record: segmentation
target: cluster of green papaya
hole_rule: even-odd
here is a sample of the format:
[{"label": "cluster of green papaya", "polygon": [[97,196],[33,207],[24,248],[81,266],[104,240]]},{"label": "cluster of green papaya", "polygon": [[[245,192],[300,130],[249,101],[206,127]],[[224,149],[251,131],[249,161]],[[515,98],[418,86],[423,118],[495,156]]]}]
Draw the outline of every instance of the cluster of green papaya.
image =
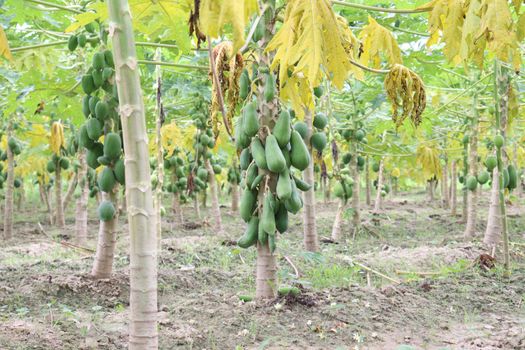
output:
[{"label": "cluster of green papaya", "polygon": [[353,141],[354,141],[366,144],[367,142],[365,129],[364,131],[362,122],[359,122],[356,130],[351,129],[346,127],[339,130],[339,132],[343,139],[348,142]]},{"label": "cluster of green papaya", "polygon": [[99,30],[98,34],[95,22],[92,22],[85,25],[82,31],[79,33],[72,34],[69,38],[67,44],[69,51],[73,52],[78,48],[84,48],[88,43],[93,47],[97,47],[101,43],[107,43],[108,35],[108,31],[103,26],[99,24]]},{"label": "cluster of green papaya", "polygon": [[6,181],[7,177],[7,172],[3,172],[3,163],[0,162],[0,189],[3,189],[4,182]]},{"label": "cluster of green papaya", "polygon": [[[22,149],[22,146],[20,141],[14,137],[10,137],[8,140],[8,146],[11,151],[15,156],[20,154]],[[5,157],[7,160],[7,154],[6,152],[2,152],[5,153]],[[4,157],[3,153],[2,155],[2,159]]]},{"label": "cluster of green papaya", "polygon": [[[385,182],[382,186],[381,192],[381,196],[384,197],[390,192],[390,185],[386,183]],[[377,179],[373,181],[373,185],[376,190],[377,190],[378,186],[378,181]]]},{"label": "cluster of green papaya", "polygon": [[231,184],[240,184],[241,182],[241,174],[240,169],[237,165],[236,167],[232,166],[228,168],[227,177],[228,182]]},{"label": "cluster of green papaya", "polygon": [[354,181],[351,177],[349,167],[341,166],[340,173],[336,177],[338,180],[334,186],[333,191],[334,195],[338,198],[342,199],[345,203],[352,197],[353,193],[353,187]]},{"label": "cluster of green papaya", "polygon": [[53,173],[57,170],[56,169],[60,167],[61,169],[65,170],[69,169],[70,165],[70,162],[68,158],[55,154],[53,154],[51,159],[47,164],[46,168],[49,173]]},{"label": "cluster of green papaya", "polygon": [[[294,175],[292,167],[300,171],[305,170],[312,160],[302,136],[296,129],[292,128],[290,111],[282,110],[277,119],[271,133],[268,128],[260,128],[256,102],[252,101],[245,104],[235,130],[237,148],[241,151],[240,158],[240,169],[245,172],[241,184],[243,191],[240,204],[240,214],[243,220],[248,223],[247,229],[243,236],[238,240],[238,245],[243,248],[247,248],[253,245],[258,241],[262,244],[268,243],[272,253],[276,247],[276,231],[283,233],[288,229],[288,212],[295,214],[302,208],[303,203],[299,190],[308,191],[312,186]],[[269,183],[272,178],[276,180],[274,192]]]},{"label": "cluster of green papaya", "polygon": [[[363,171],[365,166],[366,162],[365,158],[359,155],[358,155],[355,160],[359,171]],[[342,168],[350,163],[354,157],[353,156],[350,152],[346,152],[348,153],[343,154],[342,158],[342,162],[344,166],[342,166]]]},{"label": "cluster of green papaya", "polygon": [[164,167],[166,171],[171,171],[170,182],[165,185],[165,190],[170,193],[177,195],[178,194],[181,201],[183,203],[187,202],[188,198],[187,199],[186,193],[188,182],[188,175],[190,170],[188,165],[184,161],[181,150],[177,147],[174,151],[171,157],[164,159]]}]

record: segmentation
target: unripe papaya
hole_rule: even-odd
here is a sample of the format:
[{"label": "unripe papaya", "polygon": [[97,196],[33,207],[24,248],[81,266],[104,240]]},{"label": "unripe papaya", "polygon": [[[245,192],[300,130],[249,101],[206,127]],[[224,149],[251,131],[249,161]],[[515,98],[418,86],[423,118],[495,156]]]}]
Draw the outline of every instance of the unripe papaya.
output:
[{"label": "unripe papaya", "polygon": [[303,139],[306,139],[309,133],[308,126],[305,122],[299,121],[294,124],[294,130],[298,132]]},{"label": "unripe papaya", "polygon": [[243,112],[243,132],[250,138],[256,135],[259,129],[259,122],[257,117],[256,106],[256,102],[250,102],[244,107]]},{"label": "unripe papaya", "polygon": [[49,161],[47,164],[46,168],[49,173],[51,173],[55,172],[56,168],[56,163],[52,161]]},{"label": "unripe papaya", "polygon": [[288,212],[285,206],[281,204],[276,214],[275,215],[275,220],[276,228],[280,233],[284,233],[288,228]]},{"label": "unripe papaya", "polygon": [[271,192],[267,192],[265,196],[264,201],[261,219],[262,229],[269,235],[275,235],[276,225],[275,220],[274,207],[272,204],[273,200]]},{"label": "unripe papaya", "polygon": [[276,236],[275,234],[273,235],[268,235],[268,245],[270,253],[273,254],[276,249]]},{"label": "unripe papaya", "polygon": [[250,139],[244,132],[243,127],[244,121],[244,117],[242,116],[238,119],[238,123],[235,130],[235,143],[236,147],[238,150],[242,150],[246,148],[250,145]]},{"label": "unripe papaya", "polygon": [[252,157],[249,148],[244,148],[240,155],[240,166],[241,170],[247,170],[252,160]]},{"label": "unripe papaya", "polygon": [[96,107],[97,103],[101,100],[96,96],[91,96],[89,100],[89,108],[92,115],[92,116],[96,117]]},{"label": "unripe papaya", "polygon": [[269,102],[273,100],[275,96],[275,90],[276,90],[274,78],[272,74],[267,74],[266,76],[266,80],[264,88],[264,97],[266,102]]},{"label": "unripe papaya", "polygon": [[64,170],[67,170],[69,168],[70,164],[68,159],[66,158],[61,158],[59,162],[60,167]]},{"label": "unripe papaya", "polygon": [[106,81],[112,76],[114,72],[112,68],[110,67],[105,67],[102,72],[102,77],[104,81]]},{"label": "unripe papaya", "polygon": [[311,189],[312,185],[294,176],[294,181],[297,188],[303,192],[308,191]]},{"label": "unripe papaya", "polygon": [[92,75],[95,88],[98,88],[102,86],[104,82],[103,75],[103,71],[98,69],[96,69],[92,71]]},{"label": "unripe papaya", "polygon": [[497,163],[497,158],[494,156],[488,156],[485,162],[485,164],[489,172],[492,172],[495,167],[496,169]]},{"label": "unripe papaya", "polygon": [[85,74],[87,75],[83,75],[81,81],[81,85],[84,92],[89,95],[90,94],[96,90],[95,84],[93,80],[93,78],[91,74]]},{"label": "unripe papaya", "polygon": [[276,187],[276,193],[279,199],[279,200],[284,201],[290,198],[292,194],[292,184],[288,169],[285,168],[279,175],[279,176]]},{"label": "unripe papaya", "polygon": [[509,173],[507,168],[505,168],[502,170],[503,180],[503,186],[504,188],[508,188],[509,182],[510,182],[510,178]]},{"label": "unripe papaya", "polygon": [[379,172],[380,168],[380,167],[379,163],[374,163],[372,166],[372,170],[375,172]]},{"label": "unripe papaya", "polygon": [[311,137],[310,141],[313,148],[317,150],[318,152],[322,152],[326,146],[327,144],[327,138],[325,133],[323,132],[315,132]]},{"label": "unripe papaya", "polygon": [[94,141],[90,138],[87,131],[87,127],[84,123],[84,125],[82,125],[79,131],[79,146],[88,149],[92,149],[94,145]]},{"label": "unripe papaya", "polygon": [[345,153],[342,158],[343,165],[344,163],[345,165],[350,163],[352,158],[352,154],[350,153]]},{"label": "unripe papaya", "polygon": [[104,53],[104,58],[105,62],[109,67],[114,68],[114,63],[113,54],[111,50],[105,50]]},{"label": "unripe papaya", "polygon": [[93,56],[92,65],[95,70],[101,70],[104,68],[105,64],[105,57],[103,52],[96,52]]},{"label": "unripe papaya", "polygon": [[203,167],[200,167],[197,171],[197,177],[203,181],[207,181],[208,179],[209,174],[207,169]]},{"label": "unripe papaya", "polygon": [[494,141],[494,145],[498,148],[499,148],[503,147],[504,143],[504,138],[503,136],[498,134],[498,135],[495,136]]},{"label": "unripe papaya", "polygon": [[317,113],[314,118],[313,122],[313,126],[317,128],[318,129],[324,129],[326,126],[328,122],[328,120],[327,116],[323,113]]},{"label": "unripe papaya", "polygon": [[95,27],[93,22],[89,22],[91,23],[86,24],[84,28],[85,28],[87,32],[91,33],[95,33]]},{"label": "unripe papaya", "polygon": [[95,107],[95,113],[96,117],[100,120],[104,120],[108,117],[109,113],[109,107],[107,103],[103,101],[98,101]]},{"label": "unripe papaya", "polygon": [[97,160],[101,165],[110,166],[112,161],[111,159],[103,155],[103,156],[98,157]]},{"label": "unripe papaya", "polygon": [[464,135],[462,141],[463,145],[467,145],[469,143],[470,139],[468,135]]},{"label": "unripe papaya", "polygon": [[361,141],[363,140],[365,136],[365,132],[361,129],[360,129],[356,131],[355,136],[357,141]]},{"label": "unripe papaya", "polygon": [[78,42],[78,46],[82,48],[84,48],[85,47],[87,42],[87,38],[85,34],[84,33],[80,33],[77,38]]},{"label": "unripe papaya", "polygon": [[295,185],[295,183],[292,183],[292,194],[291,196],[288,200],[284,201],[285,208],[290,212],[294,214],[295,214],[302,208],[303,204],[302,199]]},{"label": "unripe papaya", "polygon": [[275,136],[280,147],[283,148],[289,143],[291,135],[290,116],[289,112],[287,110],[283,110],[280,114],[278,119],[271,133]]},{"label": "unripe papaya", "polygon": [[89,108],[89,103],[90,97],[89,95],[85,95],[82,100],[82,111],[85,117],[87,118],[90,116],[91,112]]},{"label": "unripe papaya", "polygon": [[243,100],[245,100],[249,94],[250,90],[250,86],[251,84],[248,72],[245,68],[240,76],[239,97]]},{"label": "unripe papaya", "polygon": [[259,220],[258,235],[258,241],[263,245],[267,243],[268,239],[268,234],[264,231],[263,227],[262,220]]},{"label": "unripe papaya", "polygon": [[222,171],[222,167],[220,165],[216,164],[212,166],[214,174],[218,175],[221,174]]},{"label": "unripe papaya", "polygon": [[283,156],[286,162],[286,166],[288,169],[291,165],[290,151],[289,150],[286,146],[285,148],[281,149]]},{"label": "unripe papaya", "polygon": [[116,211],[114,206],[112,202],[110,201],[102,201],[98,209],[98,213],[100,221],[109,221],[113,219],[115,215]]},{"label": "unripe papaya", "polygon": [[486,183],[487,183],[490,178],[490,174],[487,171],[483,170],[477,176],[478,183],[482,185]]},{"label": "unripe papaya", "polygon": [[268,135],[266,139],[265,150],[265,156],[267,164],[269,170],[275,173],[280,173],[285,170],[286,166],[286,161],[282,153],[280,148],[274,135]]},{"label": "unripe papaya", "polygon": [[105,167],[99,175],[98,180],[98,187],[99,187],[101,191],[108,193],[112,191],[116,183],[116,180],[113,172],[111,168],[107,167]]},{"label": "unripe papaya", "polygon": [[101,157],[97,154],[96,150],[93,149],[88,151],[86,155],[86,161],[89,167],[90,167],[93,169],[99,168],[100,164],[98,161],[98,157]]},{"label": "unripe papaya", "polygon": [[252,142],[251,143],[251,153],[259,169],[268,169],[267,162],[265,154],[265,150],[259,138],[253,138]]},{"label": "unripe papaya", "polygon": [[94,118],[90,118],[85,125],[86,125],[87,133],[90,139],[95,141],[99,139],[102,134],[102,126],[99,120],[98,120]]},{"label": "unripe papaya", "polygon": [[365,164],[365,158],[361,156],[358,156],[357,159],[357,163],[358,167],[363,167]]},{"label": "unripe papaya", "polygon": [[78,37],[75,35],[73,35],[69,37],[68,42],[68,48],[71,52],[75,51],[78,45]]},{"label": "unripe papaya", "polygon": [[339,180],[334,186],[333,191],[334,194],[337,198],[344,199],[346,193],[342,184]]},{"label": "unripe papaya", "polygon": [[516,168],[511,164],[509,164],[507,168],[509,176],[509,180],[507,188],[510,190],[512,190],[516,188],[517,187],[518,179]]},{"label": "unripe papaya", "polygon": [[109,133],[105,136],[104,141],[104,156],[105,156],[111,160],[115,160],[118,159],[121,154],[122,144],[121,139],[119,134],[115,133]]},{"label": "unripe papaya", "polygon": [[248,248],[253,245],[257,242],[258,235],[259,219],[257,216],[253,216],[250,220],[247,226],[246,230],[244,234],[237,242],[238,246],[242,248]]},{"label": "unripe papaya", "polygon": [[255,43],[262,39],[264,36],[266,28],[266,25],[264,16],[262,16],[255,29],[253,34],[252,38]]},{"label": "unripe papaya", "polygon": [[324,95],[324,90],[322,86],[318,86],[313,89],[314,95],[318,98],[322,97],[323,93]]},{"label": "unripe papaya", "polygon": [[255,209],[255,206],[257,202],[257,193],[249,189],[245,189],[241,197],[240,206],[240,210],[239,208],[241,218],[246,222],[249,222],[252,216]]},{"label": "unripe papaya", "polygon": [[467,189],[471,191],[475,191],[477,187],[478,181],[476,177],[472,175],[469,175],[467,178],[466,185]]},{"label": "unripe papaya", "polygon": [[246,175],[245,180],[247,188],[251,189],[254,181],[258,175],[258,171],[259,171],[256,164],[254,163],[252,163],[248,168],[246,172]]},{"label": "unripe papaya", "polygon": [[255,190],[260,183],[261,183],[265,176],[264,174],[260,174],[255,177],[255,178],[252,182],[250,187],[248,187],[252,190]]},{"label": "unripe papaya", "polygon": [[291,143],[291,153],[290,151],[291,164],[296,168],[301,171],[305,170],[308,166],[310,162],[310,155],[306,146],[300,134],[295,130],[291,133],[290,145]]}]

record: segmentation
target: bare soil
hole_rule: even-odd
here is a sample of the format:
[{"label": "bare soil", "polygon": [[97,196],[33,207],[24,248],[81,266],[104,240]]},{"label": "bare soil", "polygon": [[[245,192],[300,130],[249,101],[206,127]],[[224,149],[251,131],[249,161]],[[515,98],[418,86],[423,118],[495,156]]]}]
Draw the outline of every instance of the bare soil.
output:
[{"label": "bare soil", "polygon": [[[394,200],[389,198],[382,214],[374,218],[365,207],[363,218],[367,228],[358,232],[353,241],[349,223],[344,225],[345,238],[339,243],[322,243],[321,253],[305,253],[302,248],[302,215],[291,218],[290,232],[281,237],[278,244],[279,285],[296,285],[302,290],[298,296],[284,296],[261,304],[240,301],[239,295],[254,295],[255,249],[242,250],[228,243],[241,235],[244,224],[222,207],[226,236],[216,236],[207,223],[196,220],[191,209],[186,207],[186,226],[176,229],[170,216],[164,217],[163,248],[159,260],[159,328],[161,349],[502,349],[525,349],[525,220],[518,205],[512,206],[509,221],[512,257],[512,274],[505,277],[498,254],[494,266],[486,267],[478,258],[487,251],[481,242],[486,204],[480,204],[479,235],[466,243],[462,238],[464,225],[435,202],[429,203],[422,196],[400,196]],[[123,216],[115,260],[115,273],[110,280],[93,280],[89,275],[93,257],[90,252],[59,243],[74,242],[72,212],[68,213],[67,227],[62,231],[45,224],[47,214],[32,206],[17,214],[14,240],[0,243],[0,349],[126,349],[129,298],[126,222]],[[317,205],[317,225],[321,238],[329,237],[337,203]],[[91,215],[89,248],[94,248],[97,226],[95,212]],[[398,284],[365,270],[363,265],[402,283]],[[301,273],[298,277],[285,255]],[[43,224],[46,236],[38,228],[39,221]]]}]

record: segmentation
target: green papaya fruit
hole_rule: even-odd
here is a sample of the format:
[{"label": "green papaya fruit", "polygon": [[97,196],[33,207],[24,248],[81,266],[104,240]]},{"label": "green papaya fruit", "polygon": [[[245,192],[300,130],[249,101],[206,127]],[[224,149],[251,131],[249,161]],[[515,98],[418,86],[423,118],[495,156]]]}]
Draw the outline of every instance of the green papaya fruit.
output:
[{"label": "green papaya fruit", "polygon": [[249,188],[254,191],[261,182],[264,178],[265,176],[264,174],[260,174],[255,177],[255,178],[252,182],[250,187]]},{"label": "green papaya fruit", "polygon": [[318,129],[324,129],[328,123],[328,119],[327,116],[323,113],[317,113],[314,118],[313,122],[313,126],[317,128]]},{"label": "green papaya fruit", "polygon": [[258,169],[256,164],[254,163],[252,163],[248,168],[246,172],[246,175],[245,180],[247,188],[252,188],[252,185],[254,181],[258,175],[259,169]]},{"label": "green papaya fruit", "polygon": [[101,100],[96,96],[91,96],[89,100],[89,108],[91,113],[93,117],[96,117],[96,107],[97,103]]},{"label": "green papaya fruit", "polygon": [[266,76],[266,80],[264,88],[264,97],[266,102],[270,102],[274,99],[276,90],[274,78],[272,74],[267,74]]},{"label": "green papaya fruit", "polygon": [[82,76],[81,81],[81,86],[84,92],[89,95],[96,90],[95,84],[93,80],[93,76],[90,74],[86,74]]},{"label": "green papaya fruit", "polygon": [[364,130],[361,129],[357,130],[355,134],[356,140],[360,142],[361,140],[362,142],[365,137],[365,133]]},{"label": "green papaya fruit", "polygon": [[295,130],[291,133],[290,145],[291,143],[291,150],[290,154],[291,162],[292,166],[301,171],[305,170],[308,166],[310,162],[310,155],[308,150],[300,134]]},{"label": "green papaya fruit", "polygon": [[237,241],[237,245],[242,248],[248,248],[253,245],[257,242],[258,236],[259,219],[257,216],[253,216],[250,220],[248,224],[245,232],[243,236]]},{"label": "green papaya fruit", "polygon": [[113,54],[111,50],[105,50],[104,53],[104,58],[106,65],[112,68],[116,67],[115,66],[114,63]]},{"label": "green papaya fruit", "polygon": [[240,155],[240,166],[241,170],[247,170],[252,160],[252,157],[249,148],[244,148]]},{"label": "green papaya fruit", "polygon": [[255,162],[260,169],[268,169],[267,162],[265,154],[265,150],[259,138],[253,138],[250,149],[251,149],[251,154],[254,158]]},{"label": "green papaya fruit", "polygon": [[269,235],[275,235],[276,225],[275,221],[274,208],[272,204],[273,200],[273,195],[269,191],[265,196],[264,201],[261,219],[262,227],[265,232]]},{"label": "green papaya fruit", "polygon": [[501,135],[499,134],[495,136],[494,141],[494,145],[498,148],[499,148],[503,147],[504,143],[504,137]]},{"label": "green papaya fruit", "polygon": [[275,252],[276,248],[276,236],[275,234],[273,235],[268,235],[268,245],[270,253],[271,254],[273,254]]},{"label": "green papaya fruit", "polygon": [[309,130],[308,126],[305,122],[299,121],[294,124],[294,130],[298,132],[303,139],[303,140],[306,139],[309,134]]},{"label": "green papaya fruit", "polygon": [[280,173],[286,169],[286,161],[275,137],[276,136],[269,134],[266,139],[265,150],[265,155],[267,166],[269,170],[275,173]]},{"label": "green papaya fruit", "polygon": [[49,161],[47,164],[46,168],[49,173],[51,173],[55,172],[56,168],[56,163],[53,161]]},{"label": "green papaya fruit", "polygon": [[101,70],[96,69],[92,71],[92,75],[95,88],[98,88],[102,86],[104,82],[103,75],[103,71]]},{"label": "green papaya fruit", "polygon": [[104,155],[111,160],[115,160],[119,158],[121,154],[122,148],[122,144],[120,135],[116,133],[109,133],[105,136],[104,141]]},{"label": "green papaya fruit", "polygon": [[99,187],[101,191],[108,193],[112,191],[116,183],[116,180],[113,172],[111,168],[107,167],[105,167],[100,173],[98,179],[98,187]]},{"label": "green papaya fruit", "polygon": [[216,164],[212,166],[214,174],[218,175],[221,174],[222,171],[222,167],[220,165]]},{"label": "green papaya fruit", "polygon": [[105,57],[103,52],[96,52],[93,56],[92,65],[95,70],[101,70],[104,68],[105,64]]},{"label": "green papaya fruit", "polygon": [[486,159],[485,164],[489,172],[490,172],[494,171],[492,170],[497,167],[497,158],[494,156],[488,156]]},{"label": "green papaya fruit", "polygon": [[333,192],[336,197],[342,199],[345,197],[346,193],[344,189],[343,184],[339,181],[334,185],[333,190]]},{"label": "green papaya fruit", "polygon": [[95,33],[95,26],[93,22],[86,24],[84,28],[85,28],[87,32],[91,33]]},{"label": "green papaya fruit", "polygon": [[288,212],[285,206],[286,205],[280,205],[278,210],[275,216],[276,229],[281,233],[283,233],[287,231],[289,223],[288,220]]},{"label": "green papaya fruit", "polygon": [[286,163],[286,167],[289,168],[291,166],[291,162],[290,151],[286,147],[282,149],[281,150]]},{"label": "green papaya fruit", "polygon": [[89,103],[90,97],[89,95],[85,95],[82,100],[82,111],[85,117],[87,118],[90,116],[91,112],[89,108]]},{"label": "green papaya fruit", "polygon": [[89,136],[87,131],[87,127],[85,123],[84,125],[82,125],[79,131],[79,146],[88,149],[92,149],[95,143]]},{"label": "green papaya fruit", "polygon": [[296,187],[294,182],[292,182],[292,194],[290,198],[288,200],[284,201],[285,208],[286,208],[288,212],[295,214],[302,208],[303,204],[301,196],[298,191]]},{"label": "green papaya fruit", "polygon": [[203,167],[200,167],[197,171],[197,176],[200,180],[205,181],[209,180],[208,179],[209,174],[207,169]]},{"label": "green papaya fruit", "polygon": [[112,68],[110,67],[105,67],[102,72],[102,77],[104,81],[106,81],[112,76],[114,72]]},{"label": "green papaya fruit", "polygon": [[71,52],[75,51],[78,45],[78,37],[75,35],[73,35],[69,37],[68,42],[68,48]]},{"label": "green papaya fruit", "polygon": [[237,149],[240,150],[246,149],[250,144],[250,138],[244,133],[243,129],[244,119],[242,115],[238,120],[238,122],[235,131],[235,144]]},{"label": "green papaya fruit", "polygon": [[318,98],[322,97],[323,93],[324,95],[324,90],[322,86],[318,86],[313,89],[314,95]]},{"label": "green papaya fruit", "polygon": [[240,203],[240,210],[239,208],[241,218],[248,223],[252,216],[255,209],[255,206],[257,202],[257,193],[247,188],[243,192]]},{"label": "green papaya fruit", "polygon": [[112,202],[110,201],[102,201],[98,208],[98,211],[99,219],[104,222],[112,220],[114,218],[116,211],[114,206]]},{"label": "green papaya fruit", "polygon": [[490,174],[488,172],[484,170],[485,171],[481,171],[477,176],[478,183],[482,185],[488,182],[490,178]]},{"label": "green papaya fruit", "polygon": [[77,36],[78,44],[79,47],[83,48],[85,47],[87,42],[87,38],[85,34],[83,33],[82,33]]},{"label": "green papaya fruit", "polygon": [[99,153],[98,155],[95,149],[91,149],[90,151],[89,149],[86,155],[86,161],[89,167],[90,167],[93,169],[99,168],[100,164],[98,161],[98,157],[100,157]]},{"label": "green papaya fruit", "polygon": [[70,164],[69,160],[66,158],[61,158],[59,162],[60,167],[64,170],[67,170],[69,168]]},{"label": "green papaya fruit", "polygon": [[264,36],[266,29],[266,25],[264,16],[262,17],[261,17],[254,30],[252,38],[255,43],[256,43],[261,40]]},{"label": "green papaya fruit", "polygon": [[345,153],[342,158],[342,163],[346,165],[350,163],[352,158],[352,154],[350,153]]},{"label": "green papaya fruit", "polygon": [[248,72],[245,68],[240,76],[240,80],[239,85],[240,83],[239,92],[239,97],[243,100],[245,100],[249,94],[251,86],[251,84]]},{"label": "green papaya fruit", "polygon": [[256,102],[250,102],[244,107],[243,112],[243,132],[250,138],[256,135],[259,129],[259,123],[256,110]]},{"label": "green papaya fruit", "polygon": [[281,174],[280,172],[279,176],[276,187],[276,193],[279,199],[279,200],[284,201],[290,199],[290,198],[292,194],[292,180],[289,173],[288,169],[285,169]]},{"label": "green papaya fruit", "polygon": [[507,188],[511,191],[517,187],[518,180],[517,171],[515,166],[511,164],[509,164],[507,168],[507,169],[509,176],[509,180]]},{"label": "green papaya fruit", "polygon": [[99,120],[94,118],[90,118],[85,125],[86,125],[87,133],[90,139],[94,141],[98,140],[102,134],[102,125]]},{"label": "green papaya fruit", "polygon": [[96,117],[100,120],[104,120],[108,117],[109,113],[109,107],[107,103],[103,101],[98,101],[95,107],[95,113]]},{"label": "green papaya fruit", "polygon": [[471,175],[470,174],[467,178],[466,185],[467,189],[471,191],[472,191],[476,190],[478,182],[476,177]]},{"label": "green papaya fruit", "polygon": [[509,171],[508,173],[508,168],[503,168],[502,175],[503,173],[503,187],[507,189],[510,181]]},{"label": "green papaya fruit", "polygon": [[98,163],[102,165],[109,166],[111,165],[111,159],[105,156],[101,156],[97,158]]},{"label": "green papaya fruit", "polygon": [[365,158],[361,156],[358,156],[357,159],[357,164],[360,168],[361,167],[365,165]]},{"label": "green papaya fruit", "polygon": [[298,189],[304,192],[309,191],[312,187],[312,185],[294,176],[293,178],[296,186]]},{"label": "green papaya fruit", "polygon": [[291,133],[290,116],[289,112],[286,110],[282,110],[272,131],[272,133],[275,137],[280,147],[283,148],[290,142]]},{"label": "green papaya fruit", "polygon": [[373,163],[372,168],[373,171],[375,172],[379,172],[380,168],[380,164],[378,163]]},{"label": "green papaya fruit", "polygon": [[322,152],[326,146],[327,144],[327,138],[325,133],[323,132],[315,132],[311,137],[310,141],[313,148],[317,150],[318,152]]},{"label": "green papaya fruit", "polygon": [[258,235],[258,241],[263,245],[267,243],[268,239],[268,234],[264,231],[263,227],[262,220],[259,220]]},{"label": "green papaya fruit", "polygon": [[469,143],[470,139],[468,135],[464,135],[462,141],[463,145],[467,145]]}]

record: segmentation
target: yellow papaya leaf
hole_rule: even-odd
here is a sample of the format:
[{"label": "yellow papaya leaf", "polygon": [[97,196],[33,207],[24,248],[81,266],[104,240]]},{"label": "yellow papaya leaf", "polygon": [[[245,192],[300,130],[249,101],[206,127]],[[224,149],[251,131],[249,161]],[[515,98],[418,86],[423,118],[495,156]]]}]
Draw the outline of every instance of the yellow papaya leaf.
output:
[{"label": "yellow papaya leaf", "polygon": [[434,177],[441,178],[442,172],[442,167],[440,161],[439,155],[439,151],[435,144],[430,144],[420,143],[417,149],[416,158],[418,163],[422,166],[424,178],[428,180]]},{"label": "yellow papaya leaf", "polygon": [[9,60],[12,60],[12,56],[11,51],[10,51],[8,42],[7,37],[3,28],[0,25],[0,56],[3,56]]},{"label": "yellow papaya leaf", "polygon": [[525,38],[525,12],[520,15],[518,20],[517,23],[517,40],[520,42],[524,40]]},{"label": "yellow papaya leaf", "polygon": [[225,25],[230,24],[233,30],[233,48],[235,53],[244,44],[245,32],[250,16],[257,12],[258,8],[256,0],[239,0],[235,1],[227,0],[201,0],[199,10],[199,29],[205,34],[215,38],[222,34]]},{"label": "yellow papaya leaf", "polygon": [[87,11],[82,13],[75,16],[75,22],[71,23],[65,30],[65,33],[69,33],[73,32],[86,25],[96,20],[104,21],[108,18],[108,14],[107,5],[103,2],[97,2],[89,5]]},{"label": "yellow papaya leaf", "polygon": [[345,44],[348,45],[348,32],[342,33],[340,23],[333,11],[329,0],[312,0],[308,1],[296,0],[290,0],[287,4],[283,24],[268,44],[267,51],[276,51],[271,67],[273,69],[279,68],[279,74],[281,99],[291,101],[294,109],[302,115],[305,109],[313,109],[312,88],[318,86],[325,75],[338,88],[342,88],[343,84],[349,73],[353,68],[349,60],[349,56],[345,49]]},{"label": "yellow papaya leaf", "polygon": [[374,67],[380,67],[381,59],[381,54],[384,54],[387,58],[390,65],[398,64],[402,64],[401,52],[394,36],[389,30],[379,24],[373,18],[368,16],[369,24],[364,27],[359,36],[363,43],[362,49],[363,51],[360,58],[361,62],[366,65],[370,64]]}]

